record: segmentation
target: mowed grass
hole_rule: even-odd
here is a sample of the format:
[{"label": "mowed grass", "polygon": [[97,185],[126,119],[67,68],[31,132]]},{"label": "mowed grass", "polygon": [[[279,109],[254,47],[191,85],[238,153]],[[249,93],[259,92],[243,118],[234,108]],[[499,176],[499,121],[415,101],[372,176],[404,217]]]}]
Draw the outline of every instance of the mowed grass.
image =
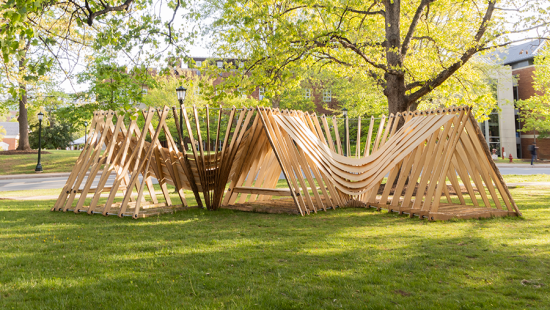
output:
[{"label": "mowed grass", "polygon": [[543,309],[550,304],[550,262],[549,257],[550,189],[528,187],[510,190],[524,215],[520,218],[501,218],[480,220],[433,222],[366,209],[338,209],[307,216],[258,214],[225,210],[211,211],[194,209],[140,220],[48,211],[55,201],[0,201],[0,308],[11,309],[336,309]]},{"label": "mowed grass", "polygon": [[[43,168],[43,173],[67,172],[71,172],[75,164],[77,159],[81,152],[79,151],[53,150],[48,150],[46,151],[52,154],[41,154],[41,164]],[[23,174],[36,174],[35,169],[37,164],[38,154],[22,154],[20,155],[0,155],[0,175]]]}]

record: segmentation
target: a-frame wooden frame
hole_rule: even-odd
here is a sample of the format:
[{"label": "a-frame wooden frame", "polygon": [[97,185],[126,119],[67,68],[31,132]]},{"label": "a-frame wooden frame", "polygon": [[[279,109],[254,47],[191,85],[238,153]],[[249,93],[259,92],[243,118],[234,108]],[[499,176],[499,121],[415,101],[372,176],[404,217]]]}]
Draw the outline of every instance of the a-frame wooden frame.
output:
[{"label": "a-frame wooden frame", "polygon": [[[171,108],[180,145],[173,138],[166,122],[170,108],[148,109],[129,117],[110,111],[94,112],[89,139],[52,210],[97,213],[137,218],[188,207],[183,190],[191,190],[199,208],[203,202],[208,209],[230,208],[240,210],[307,215],[340,207],[372,207],[433,220],[521,215],[489,153],[486,143],[469,107],[458,107],[400,113],[379,118],[357,119],[357,132],[350,133],[349,121],[342,128],[334,116],[330,123],[326,117],[302,112],[264,108],[231,109],[186,107]],[[167,186],[173,186],[182,204],[174,206]],[[165,202],[159,202],[151,178],[157,179]],[[99,204],[102,192],[110,192],[105,203]],[[191,141],[191,151],[185,150],[184,139]],[[111,186],[105,186],[111,174],[116,178]],[[123,193],[122,201],[114,203],[118,191]],[[158,139],[162,131],[166,140],[164,147]],[[145,187],[148,192],[151,202],[144,200]],[[99,176],[98,185],[92,189],[93,180]],[[93,196],[89,205],[84,205],[89,194]],[[155,116],[158,121],[156,127],[152,124]],[[177,118],[180,111],[183,119]],[[350,137],[356,137],[353,144]]]}]

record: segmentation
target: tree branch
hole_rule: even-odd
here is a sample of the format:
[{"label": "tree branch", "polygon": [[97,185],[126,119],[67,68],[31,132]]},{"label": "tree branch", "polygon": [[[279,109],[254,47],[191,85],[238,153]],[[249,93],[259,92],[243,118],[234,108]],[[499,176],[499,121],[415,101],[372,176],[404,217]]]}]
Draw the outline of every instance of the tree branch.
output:
[{"label": "tree branch", "polygon": [[487,29],[489,21],[491,20],[495,5],[496,0],[490,0],[485,14],[478,30],[474,38],[475,45],[462,54],[460,59],[444,70],[439,73],[436,77],[425,82],[425,83],[420,89],[406,97],[407,106],[408,106],[415,102],[423,96],[430,92],[434,88],[439,86],[443,83],[459,69],[476,53],[484,49],[484,44],[480,44],[480,42]]},{"label": "tree branch", "polygon": [[416,81],[411,83],[410,83],[405,86],[406,91],[408,91],[413,89],[417,87],[419,87],[425,84],[427,82],[425,81]]},{"label": "tree branch", "polygon": [[172,24],[174,20],[178,9],[179,9],[180,5],[180,0],[177,0],[177,3],[173,13],[172,19],[167,24],[169,32],[168,36],[169,36],[170,43],[173,43],[172,34]]},{"label": "tree branch", "polygon": [[352,50],[354,52],[362,58],[369,64],[376,68],[383,70],[389,73],[394,73],[392,74],[398,73],[397,71],[393,69],[388,69],[387,65],[376,63],[370,59],[353,43],[348,39],[344,37],[337,35],[333,35],[332,34],[331,39],[333,38],[337,40],[340,45],[345,48]]},{"label": "tree branch", "polygon": [[404,57],[408,51],[409,45],[418,24],[423,11],[426,6],[430,3],[436,1],[434,0],[422,0],[416,11],[414,16],[412,20],[407,33],[404,39],[401,49],[401,53],[402,57]]},{"label": "tree branch", "polygon": [[127,10],[129,7],[134,1],[135,0],[126,0],[123,4],[116,6],[111,6],[107,3],[102,2],[104,9],[97,11],[93,12],[89,5],[88,1],[86,0],[85,3],[86,8],[88,12],[87,17],[87,23],[90,27],[93,23],[93,20],[97,17],[106,14],[110,12],[115,12]]}]

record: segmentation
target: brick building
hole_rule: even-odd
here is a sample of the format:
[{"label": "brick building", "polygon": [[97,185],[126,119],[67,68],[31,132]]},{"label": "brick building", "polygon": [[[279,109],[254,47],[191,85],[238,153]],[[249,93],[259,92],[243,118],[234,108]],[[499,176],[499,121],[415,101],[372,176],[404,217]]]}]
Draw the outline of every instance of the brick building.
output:
[{"label": "brick building", "polygon": [[17,148],[19,140],[19,123],[17,122],[0,122],[0,127],[2,127],[5,129],[6,133],[3,137],[2,143],[4,143],[8,145],[7,149],[2,148],[4,149],[2,150],[14,150]]},{"label": "brick building", "polygon": [[[502,105],[499,101],[499,106],[503,112],[499,113],[495,112],[491,114],[489,121],[479,124],[486,135],[487,141],[491,148],[497,148],[499,157],[504,138],[510,140],[510,133],[513,128],[515,136],[516,150],[512,150],[512,142],[508,143],[509,147],[505,151],[514,155],[514,158],[530,158],[530,153],[527,148],[534,142],[534,132],[520,132],[521,124],[515,102],[518,100],[523,100],[528,99],[535,94],[533,86],[533,78],[535,70],[534,59],[538,52],[548,44],[545,40],[535,40],[529,42],[509,47],[503,52],[499,52],[495,53],[503,67],[500,74],[501,80],[507,80],[503,83],[499,82],[497,91],[500,96],[508,97],[512,98],[511,102]],[[546,138],[545,139],[539,138],[537,133],[538,157],[542,159],[550,159],[550,139]]]}]

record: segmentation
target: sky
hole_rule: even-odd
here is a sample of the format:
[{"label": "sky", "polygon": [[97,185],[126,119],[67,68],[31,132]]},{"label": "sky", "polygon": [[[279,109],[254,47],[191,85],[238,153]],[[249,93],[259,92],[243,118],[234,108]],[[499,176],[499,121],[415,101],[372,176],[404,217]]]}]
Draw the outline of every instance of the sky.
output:
[{"label": "sky", "polygon": [[[186,46],[189,52],[188,56],[195,57],[210,57],[213,53],[206,47],[211,44],[211,39],[209,37],[205,37],[194,44]],[[89,84],[85,83],[79,85],[76,81],[76,77],[72,79],[72,84],[62,73],[59,77],[61,91],[62,90],[67,93],[72,93],[84,91],[89,88]],[[159,0],[154,7],[155,14],[159,14],[164,22],[170,21],[172,18],[173,10],[168,7],[165,1]],[[179,8],[176,18],[174,20],[174,28],[181,27],[183,23],[183,18],[177,18],[183,16],[186,12]],[[73,75],[80,73],[85,69],[84,59],[82,59],[80,63],[74,68]],[[119,63],[123,63],[125,62],[122,58]],[[190,27],[195,25],[189,25]]]}]

